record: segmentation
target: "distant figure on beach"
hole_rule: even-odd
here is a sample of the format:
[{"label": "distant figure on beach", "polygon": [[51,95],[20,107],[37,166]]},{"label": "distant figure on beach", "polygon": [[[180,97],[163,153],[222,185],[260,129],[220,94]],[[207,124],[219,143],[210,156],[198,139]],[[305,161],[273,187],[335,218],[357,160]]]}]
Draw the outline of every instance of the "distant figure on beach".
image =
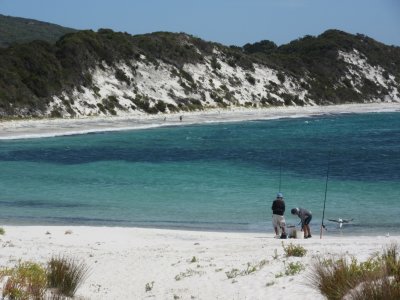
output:
[{"label": "distant figure on beach", "polygon": [[[284,215],[285,209],[285,203],[283,199],[283,194],[279,192],[276,198],[273,202],[271,208],[273,213],[272,218],[272,222],[274,229],[276,237],[277,238],[286,239],[287,235],[286,236],[285,225],[286,227]],[[279,229],[281,229],[281,235],[279,235]]]},{"label": "distant figure on beach", "polygon": [[180,122],[181,121],[183,120],[183,116],[181,115],[179,118]]},{"label": "distant figure on beach", "polygon": [[310,229],[309,224],[312,218],[312,213],[309,211],[303,208],[294,208],[291,210],[291,214],[296,215],[301,219],[301,227],[303,232],[304,230],[304,238],[310,238],[312,237]]}]

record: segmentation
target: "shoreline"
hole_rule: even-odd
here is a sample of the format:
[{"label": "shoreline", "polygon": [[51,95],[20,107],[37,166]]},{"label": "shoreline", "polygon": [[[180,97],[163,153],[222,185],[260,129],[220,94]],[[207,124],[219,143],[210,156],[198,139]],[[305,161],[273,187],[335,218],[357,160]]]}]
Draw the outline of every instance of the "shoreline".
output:
[{"label": "shoreline", "polygon": [[[324,237],[321,241],[317,235],[310,239],[290,239],[286,240],[274,239],[272,234],[211,232],[134,228],[75,226],[4,226],[5,235],[0,236],[2,251],[0,255],[0,266],[5,267],[15,266],[19,260],[44,264],[53,256],[63,255],[84,261],[90,269],[90,275],[76,293],[77,299],[142,299],[146,298],[163,299],[220,299],[311,299],[325,299],[320,293],[308,285],[308,279],[315,256],[339,258],[343,255],[353,256],[363,262],[377,251],[381,253],[384,248],[394,243],[400,244],[400,236],[382,237]],[[306,257],[285,257],[283,247],[290,243],[303,246],[307,251]],[[306,269],[295,275],[281,275],[287,263],[302,263]],[[260,266],[256,271],[231,278],[226,274],[235,269],[239,271],[245,270],[250,266]],[[145,289],[147,283],[153,283],[150,291]]]},{"label": "shoreline", "polygon": [[[290,107],[284,107],[262,108],[256,109],[252,108],[214,109],[203,111],[174,113],[172,114],[150,115],[139,114],[111,117],[86,117],[70,119],[46,119],[24,120],[9,120],[0,122],[0,140],[39,138],[105,132],[135,130],[175,126],[247,121],[256,120],[269,120],[285,118],[295,118],[308,117],[322,115],[356,113],[391,112],[400,111],[400,102],[387,103],[348,104],[324,106]],[[183,120],[179,121],[181,115]]]},{"label": "shoreline", "polygon": [[[268,215],[262,225],[255,227],[248,228],[228,227],[204,227],[188,226],[180,224],[175,226],[161,225],[148,225],[131,223],[131,224],[121,222],[109,223],[101,222],[97,223],[83,222],[75,222],[71,223],[65,222],[53,222],[49,223],[43,222],[7,222],[4,218],[0,226],[15,227],[64,227],[77,228],[81,227],[98,228],[130,229],[171,231],[186,232],[232,234],[258,234],[274,236],[271,220],[271,216]],[[377,230],[376,227],[370,228],[367,232],[365,227],[362,230],[360,226],[353,228],[348,225],[341,229],[334,223],[330,222],[325,219],[325,224],[327,229],[323,231],[323,237],[337,237],[348,238],[363,237],[367,238],[376,237],[385,237],[399,234],[395,228],[388,228]],[[311,227],[312,234],[319,237],[320,231],[320,219],[315,219]],[[300,226],[295,226],[298,231]]]}]

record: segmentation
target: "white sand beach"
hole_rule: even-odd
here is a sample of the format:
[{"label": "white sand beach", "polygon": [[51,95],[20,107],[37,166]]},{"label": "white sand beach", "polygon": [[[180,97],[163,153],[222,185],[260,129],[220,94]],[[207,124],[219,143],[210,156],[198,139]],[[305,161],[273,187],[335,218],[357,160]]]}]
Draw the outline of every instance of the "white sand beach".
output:
[{"label": "white sand beach", "polygon": [[[260,233],[238,233],[187,231],[135,228],[55,226],[4,226],[6,233],[1,237],[0,266],[14,266],[19,260],[45,263],[54,255],[66,255],[84,260],[90,268],[90,275],[77,292],[78,299],[243,299],[325,299],[322,295],[307,284],[312,264],[316,256],[335,257],[342,255],[353,255],[360,260],[364,260],[377,251],[381,252],[385,246],[395,243],[400,244],[400,236],[374,236],[334,237],[327,235],[320,239],[316,232],[311,239],[290,239],[284,240],[274,239],[272,232]],[[282,242],[302,245],[308,252],[305,257],[285,257]],[[305,270],[295,276],[281,275],[288,263],[298,261],[305,266]],[[245,274],[248,265],[255,266],[257,270],[249,274]],[[236,268],[238,276],[230,278],[226,275]],[[146,291],[146,284],[152,285],[152,290]],[[72,234],[65,234],[69,229]]]},{"label": "white sand beach", "polygon": [[[21,120],[10,120],[0,122],[0,139],[10,139],[35,138],[89,133],[96,132],[129,130],[168,126],[173,126],[208,123],[225,122],[236,122],[250,120],[261,120],[285,118],[295,118],[328,114],[357,113],[382,112],[387,112],[400,111],[400,102],[386,102],[384,103],[351,104],[324,106],[288,107],[280,107],[257,109],[239,107],[230,109],[217,109],[193,112],[186,112],[171,114],[149,115],[141,114],[127,115],[115,117],[90,117],[66,119],[43,119]],[[182,115],[182,121],[179,120]]]}]

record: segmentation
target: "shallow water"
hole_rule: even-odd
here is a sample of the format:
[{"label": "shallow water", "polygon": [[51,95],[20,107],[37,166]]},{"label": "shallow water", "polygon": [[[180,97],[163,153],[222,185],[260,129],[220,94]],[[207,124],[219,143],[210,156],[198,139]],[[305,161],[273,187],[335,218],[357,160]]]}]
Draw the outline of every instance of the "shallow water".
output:
[{"label": "shallow water", "polygon": [[[0,141],[0,221],[7,224],[71,224],[161,227],[188,229],[240,231],[271,231],[271,203],[281,184],[288,210],[299,205],[313,211],[313,231],[320,229],[328,162],[330,166],[325,217],[330,218],[355,218],[352,223],[339,230],[335,224],[326,220],[328,232],[336,234],[400,234],[400,112],[320,116],[317,117],[170,127],[131,131],[102,133],[50,138]],[[287,224],[297,224],[299,220],[287,214]]]}]

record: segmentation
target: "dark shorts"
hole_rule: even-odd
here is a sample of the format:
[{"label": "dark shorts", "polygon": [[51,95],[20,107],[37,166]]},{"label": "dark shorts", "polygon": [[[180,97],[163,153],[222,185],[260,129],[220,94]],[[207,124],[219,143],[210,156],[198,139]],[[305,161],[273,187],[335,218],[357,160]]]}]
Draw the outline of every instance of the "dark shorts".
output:
[{"label": "dark shorts", "polygon": [[309,217],[305,218],[304,223],[304,225],[308,225],[310,222],[312,218],[312,216],[307,216]]}]

